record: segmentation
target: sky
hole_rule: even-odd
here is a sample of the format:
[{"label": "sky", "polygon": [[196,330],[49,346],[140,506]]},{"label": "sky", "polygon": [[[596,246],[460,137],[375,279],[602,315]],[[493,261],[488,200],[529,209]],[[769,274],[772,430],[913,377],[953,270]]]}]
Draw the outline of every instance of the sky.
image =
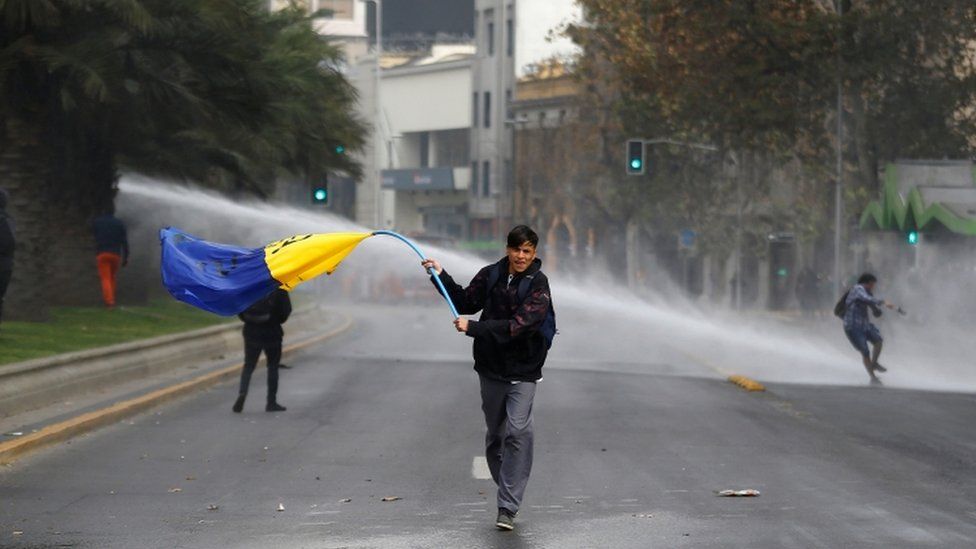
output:
[{"label": "sky", "polygon": [[580,17],[580,9],[574,0],[519,0],[516,4],[518,25],[516,33],[516,73],[520,76],[524,74],[526,65],[550,57],[555,54],[572,54],[576,49],[568,39],[561,37],[550,42],[547,38],[550,30],[570,21],[577,21]]}]

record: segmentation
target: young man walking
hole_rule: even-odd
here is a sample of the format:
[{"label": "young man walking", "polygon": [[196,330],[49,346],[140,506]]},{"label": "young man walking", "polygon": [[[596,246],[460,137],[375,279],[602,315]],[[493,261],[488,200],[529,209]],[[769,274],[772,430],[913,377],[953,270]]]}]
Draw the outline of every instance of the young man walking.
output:
[{"label": "young man walking", "polygon": [[[883,339],[877,327],[871,323],[868,314],[869,307],[876,317],[881,315],[880,307],[884,306],[892,310],[894,305],[873,296],[873,291],[877,281],[876,277],[869,273],[864,273],[859,278],[856,284],[849,290],[844,299],[845,309],[843,318],[845,334],[853,346],[861,353],[863,363],[870,377],[871,383],[880,385],[881,383],[875,372],[883,373],[887,371],[878,361],[883,345]],[[869,341],[874,349],[869,350]]]},{"label": "young man walking", "polygon": [[106,213],[94,219],[92,223],[92,229],[96,243],[96,264],[101,283],[103,301],[106,307],[114,308],[116,304],[117,274],[120,268],[127,265],[129,253],[126,228],[122,221],[114,216],[114,211],[111,206]]},{"label": "young man walking", "polygon": [[244,323],[243,334],[245,350],[245,358],[240,380],[239,395],[231,409],[236,413],[241,413],[247,395],[252,374],[263,350],[267,361],[267,389],[266,412],[279,412],[287,410],[277,402],[278,378],[278,371],[282,350],[283,331],[282,324],[286,322],[292,311],[292,307],[288,292],[279,288],[266,297],[260,300],[238,315]]},{"label": "young man walking", "polygon": [[498,487],[496,527],[512,531],[530,473],[533,459],[533,400],[555,327],[548,280],[541,270],[541,261],[535,256],[539,237],[530,227],[520,225],[511,230],[507,239],[506,257],[481,269],[465,289],[458,285],[436,260],[428,259],[421,263],[426,270],[432,266],[461,315],[482,312],[478,321],[459,318],[454,323],[457,331],[473,338],[474,368],[479,375],[483,411],[486,423],[486,458],[492,478]]}]

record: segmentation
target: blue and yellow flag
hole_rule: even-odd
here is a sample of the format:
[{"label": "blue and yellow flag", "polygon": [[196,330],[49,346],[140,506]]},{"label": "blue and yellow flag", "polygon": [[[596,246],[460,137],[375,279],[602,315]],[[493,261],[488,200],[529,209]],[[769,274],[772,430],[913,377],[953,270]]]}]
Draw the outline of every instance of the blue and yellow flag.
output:
[{"label": "blue and yellow flag", "polygon": [[325,273],[331,274],[343,259],[361,242],[374,233],[333,233],[297,235],[271,243],[261,248],[244,248],[205,241],[171,227],[160,230],[162,251],[161,266],[163,284],[176,299],[208,311],[227,316],[239,313],[278,287],[290,290],[299,284]]}]

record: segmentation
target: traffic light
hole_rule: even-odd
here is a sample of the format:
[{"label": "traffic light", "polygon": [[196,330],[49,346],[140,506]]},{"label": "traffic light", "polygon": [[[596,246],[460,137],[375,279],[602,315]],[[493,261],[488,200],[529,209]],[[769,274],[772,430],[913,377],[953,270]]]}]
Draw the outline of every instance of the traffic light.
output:
[{"label": "traffic light", "polygon": [[346,150],[344,146],[342,145],[337,145],[336,144],[335,149],[336,154],[340,155],[344,154]]},{"label": "traffic light", "polygon": [[629,175],[641,175],[645,173],[645,148],[643,140],[628,140],[627,145],[627,158],[626,173]]},{"label": "traffic light", "polygon": [[917,245],[919,242],[919,234],[917,230],[912,229],[907,232],[906,236],[906,240],[909,245]]},{"label": "traffic light", "polygon": [[314,185],[311,189],[311,203],[319,205],[327,205],[329,196],[327,181],[318,185]]}]

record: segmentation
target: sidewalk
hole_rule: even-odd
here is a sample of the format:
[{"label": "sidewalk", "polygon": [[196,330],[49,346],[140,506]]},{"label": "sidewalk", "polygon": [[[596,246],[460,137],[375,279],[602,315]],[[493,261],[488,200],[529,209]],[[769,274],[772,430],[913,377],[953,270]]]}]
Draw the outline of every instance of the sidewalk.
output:
[{"label": "sidewalk", "polygon": [[[105,425],[119,421],[163,403],[213,386],[221,382],[237,379],[242,363],[242,351],[231,356],[221,356],[214,360],[205,360],[151,375],[125,383],[116,384],[102,390],[74,395],[69,399],[36,409],[0,418],[0,465],[9,463],[36,449],[66,440]],[[331,311],[328,315],[311,318],[300,329],[286,335],[283,359],[306,347],[337,336],[349,329],[353,323],[347,316]]]}]

